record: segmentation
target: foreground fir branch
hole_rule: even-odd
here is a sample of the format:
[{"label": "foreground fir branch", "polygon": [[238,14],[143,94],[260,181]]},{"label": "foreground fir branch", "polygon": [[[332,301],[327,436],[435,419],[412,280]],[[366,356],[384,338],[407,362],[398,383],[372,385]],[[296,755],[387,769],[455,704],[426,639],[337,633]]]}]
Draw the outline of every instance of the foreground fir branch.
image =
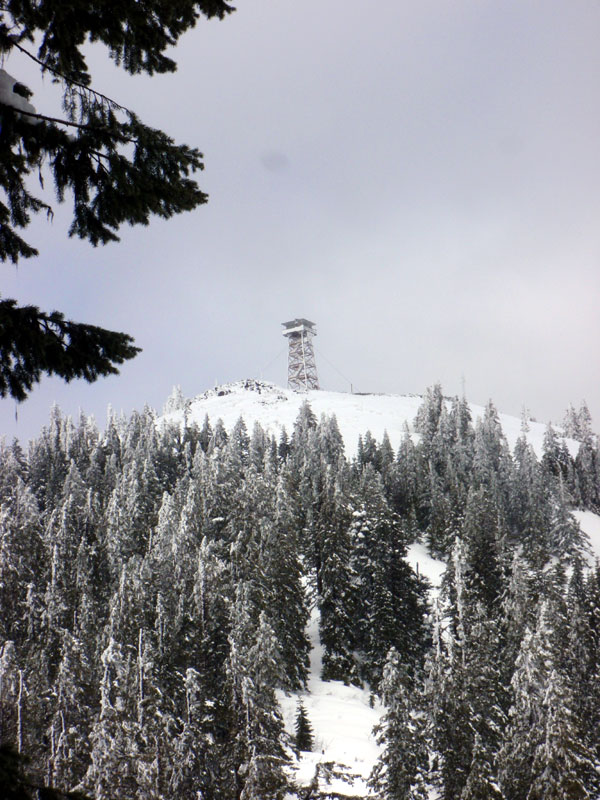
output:
[{"label": "foreground fir branch", "polygon": [[82,378],[91,383],[99,377],[119,373],[115,364],[122,364],[125,360],[133,358],[141,349],[133,345],[133,339],[127,334],[105,330],[99,327],[65,320],[62,314],[55,311],[49,314],[42,312],[35,306],[18,307],[14,300],[2,300],[0,304],[0,397],[10,395],[18,401],[24,400],[43,374],[59,376],[68,382],[75,378]]},{"label": "foreground fir branch", "polygon": [[[150,214],[166,218],[205,203],[207,196],[190,176],[204,167],[199,149],[176,143],[162,131],[145,125],[134,112],[94,89],[81,48],[86,39],[105,43],[113,60],[130,73],[174,71],[176,64],[161,52],[194,24],[199,14],[222,17],[232,9],[224,2],[165,4],[153,3],[141,13],[135,4],[125,3],[110,11],[110,20],[99,8],[89,13],[54,2],[19,4],[8,2],[0,9],[0,52],[7,67],[14,49],[34,60],[63,89],[62,113],[39,113],[30,102],[31,91],[3,69],[0,84],[0,183],[5,199],[0,204],[0,258],[14,262],[37,254],[35,247],[22,239],[19,230],[28,226],[32,214],[52,211],[48,203],[32,193],[28,178],[46,167],[52,176],[59,203],[72,194],[74,213],[69,235],[89,240],[94,246],[118,240],[117,231],[122,224],[148,224]],[[37,55],[24,45],[41,36]]]},{"label": "foreground fir branch", "polygon": [[[124,1],[117,4],[83,4],[68,0],[6,0],[0,3],[0,250],[0,260],[13,262],[39,255],[36,247],[21,234],[36,213],[53,214],[50,202],[33,192],[31,178],[37,176],[43,193],[45,175],[50,174],[58,202],[73,198],[73,218],[68,233],[96,245],[119,241],[118,230],[123,224],[148,225],[151,215],[166,219],[204,204],[208,199],[192,176],[204,167],[199,149],[177,143],[163,131],[144,124],[135,113],[93,88],[83,49],[89,41],[104,44],[111,59],[130,74],[174,72],[177,64],[164,53],[202,16],[222,19],[234,9],[225,0],[181,0],[177,3]],[[45,316],[24,307],[21,322],[33,327],[16,338],[8,329],[0,328],[2,368],[1,393],[22,401],[42,372],[91,380],[117,371],[114,366],[138,353],[127,336],[84,325],[65,323],[60,314]],[[33,60],[62,89],[62,110],[41,113],[31,104],[32,92],[13,74],[10,58],[14,51]],[[49,321],[61,344],[54,346],[52,335],[42,341],[40,327]],[[42,344],[42,351],[34,355],[31,347]],[[4,312],[2,324],[12,321]]]}]

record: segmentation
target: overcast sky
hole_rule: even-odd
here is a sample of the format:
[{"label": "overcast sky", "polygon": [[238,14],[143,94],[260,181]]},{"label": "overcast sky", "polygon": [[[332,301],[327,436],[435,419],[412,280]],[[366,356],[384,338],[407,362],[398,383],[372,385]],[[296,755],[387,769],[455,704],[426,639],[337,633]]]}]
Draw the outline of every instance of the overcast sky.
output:
[{"label": "overcast sky", "polygon": [[[525,406],[538,421],[560,420],[567,406],[587,399],[597,431],[600,427],[600,3],[596,0],[420,0],[413,2],[357,0],[239,0],[237,12],[222,22],[201,20],[174,51],[180,68],[175,75],[131,78],[110,65],[102,49],[91,53],[95,87],[135,110],[146,122],[203,151],[206,168],[198,179],[211,201],[194,212],[144,228],[122,229],[121,243],[98,249],[66,237],[70,209],[57,213],[53,224],[33,223],[25,236],[41,250],[39,258],[4,267],[3,295],[84,321],[131,333],[144,353],[122,367],[121,375],[91,384],[44,379],[24,405],[0,400],[0,433],[26,440],[46,424],[51,403],[76,416],[79,407],[105,425],[107,404],[128,413],[147,404],[160,409],[175,383],[190,397],[217,383],[258,376],[285,386],[288,371],[281,322],[300,315],[317,323],[317,364],[323,389],[417,394],[438,380],[448,395],[465,391],[472,403],[492,399],[501,411],[518,415]],[[57,110],[50,85],[32,85],[37,110],[53,115]],[[30,69],[13,55],[4,67],[18,79]]]}]

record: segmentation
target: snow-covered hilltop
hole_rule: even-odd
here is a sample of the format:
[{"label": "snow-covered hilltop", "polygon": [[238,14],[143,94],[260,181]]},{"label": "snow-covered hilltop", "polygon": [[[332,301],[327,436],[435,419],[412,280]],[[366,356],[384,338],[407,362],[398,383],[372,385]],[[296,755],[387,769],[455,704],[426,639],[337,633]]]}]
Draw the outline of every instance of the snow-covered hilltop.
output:
[{"label": "snow-covered hilltop", "polygon": [[[344,440],[347,457],[355,456],[359,436],[369,431],[378,442],[387,431],[392,447],[397,450],[405,431],[406,424],[413,435],[415,417],[423,399],[420,395],[354,394],[325,391],[311,391],[301,394],[279,387],[274,384],[253,379],[248,379],[222,385],[204,392],[190,400],[186,400],[176,388],[165,406],[164,420],[168,422],[183,421],[185,412],[188,423],[194,422],[201,426],[207,414],[212,424],[220,418],[229,431],[242,416],[250,432],[255,421],[277,438],[284,427],[290,435],[302,403],[307,400],[318,419],[323,414],[336,416],[339,428]],[[521,432],[521,420],[513,416],[500,414],[501,426],[512,449]],[[528,438],[539,458],[542,454],[542,444],[546,425],[529,421]],[[474,424],[484,411],[484,407],[470,404]],[[577,451],[578,443],[567,439],[568,446],[573,456]]]}]

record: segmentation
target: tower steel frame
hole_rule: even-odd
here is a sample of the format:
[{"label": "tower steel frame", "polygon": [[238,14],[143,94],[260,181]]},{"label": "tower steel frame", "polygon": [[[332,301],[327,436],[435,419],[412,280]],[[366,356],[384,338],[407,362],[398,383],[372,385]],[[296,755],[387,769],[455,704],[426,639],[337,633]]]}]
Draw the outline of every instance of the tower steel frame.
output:
[{"label": "tower steel frame", "polygon": [[287,338],[289,343],[288,356],[288,388],[296,392],[303,392],[320,389],[312,340],[316,334],[315,323],[303,318],[297,318],[281,324],[284,326],[283,336]]}]

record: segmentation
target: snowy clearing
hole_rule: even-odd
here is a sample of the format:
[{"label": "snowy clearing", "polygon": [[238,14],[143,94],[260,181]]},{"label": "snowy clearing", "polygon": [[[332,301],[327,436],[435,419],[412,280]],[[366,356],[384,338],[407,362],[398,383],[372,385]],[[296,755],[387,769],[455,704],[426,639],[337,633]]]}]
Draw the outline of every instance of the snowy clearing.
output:
[{"label": "snowy clearing", "polygon": [[302,753],[297,765],[296,781],[303,786],[310,784],[319,763],[335,762],[348,768],[349,772],[358,776],[351,785],[340,780],[326,783],[330,791],[363,796],[367,793],[366,781],[378,756],[379,750],[372,732],[384,711],[378,700],[371,706],[369,692],[353,686],[347,686],[338,681],[323,682],[320,678],[322,651],[318,631],[318,612],[314,608],[309,625],[309,633],[312,646],[308,691],[297,695],[278,695],[287,731],[293,735],[298,697],[302,699],[312,726],[315,742],[314,752]]}]

